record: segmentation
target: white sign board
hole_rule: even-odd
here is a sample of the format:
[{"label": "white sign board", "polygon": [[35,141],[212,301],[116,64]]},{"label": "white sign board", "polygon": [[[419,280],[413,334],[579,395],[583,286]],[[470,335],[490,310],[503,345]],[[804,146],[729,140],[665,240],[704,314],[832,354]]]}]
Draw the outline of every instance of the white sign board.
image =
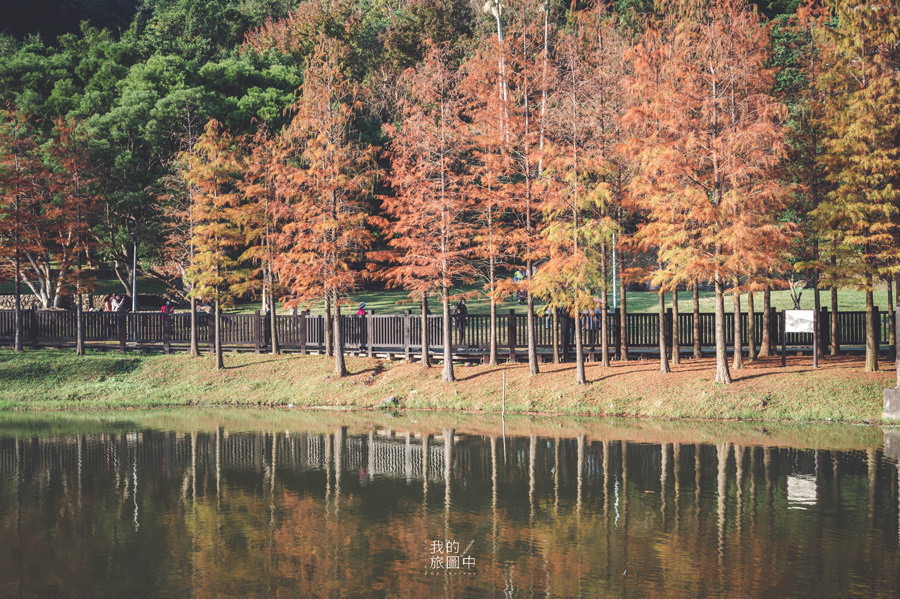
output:
[{"label": "white sign board", "polygon": [[814,333],[814,310],[785,310],[785,332],[790,333]]}]

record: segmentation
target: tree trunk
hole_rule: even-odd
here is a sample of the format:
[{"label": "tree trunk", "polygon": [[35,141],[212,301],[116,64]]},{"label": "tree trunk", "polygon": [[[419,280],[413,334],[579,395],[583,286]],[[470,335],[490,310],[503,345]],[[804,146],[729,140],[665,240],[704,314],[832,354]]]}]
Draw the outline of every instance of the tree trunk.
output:
[{"label": "tree trunk", "polygon": [[601,245],[600,259],[601,263],[601,278],[602,282],[601,287],[601,307],[600,327],[599,327],[601,339],[601,364],[604,368],[609,366],[608,330],[607,313],[607,262],[606,257],[607,247],[605,241]]},{"label": "tree trunk", "polygon": [[695,279],[693,283],[692,302],[693,302],[692,309],[693,316],[692,320],[693,350],[693,358],[698,359],[702,358],[701,336],[700,317],[699,288],[699,281]]},{"label": "tree trunk", "polygon": [[658,332],[659,340],[660,362],[660,370],[663,374],[671,372],[668,361],[666,341],[665,310],[665,293],[661,288],[658,294]]},{"label": "tree trunk", "polygon": [[220,301],[217,299],[215,303],[215,308],[214,339],[215,359],[216,365],[216,369],[221,371],[224,367],[221,332],[221,314]]},{"label": "tree trunk", "polygon": [[18,246],[17,245],[15,252],[14,308],[15,328],[14,351],[18,353],[23,352],[23,328],[21,302],[21,285],[20,258]]},{"label": "tree trunk", "polygon": [[873,292],[871,287],[865,292],[866,310],[866,342],[865,365],[865,371],[872,372],[878,371],[877,355],[878,345],[876,341],[876,324],[874,320],[874,305]]},{"label": "tree trunk", "polygon": [[773,354],[773,341],[771,333],[772,328],[771,317],[771,288],[767,285],[763,292],[763,303],[762,326],[759,357],[767,357]]},{"label": "tree trunk", "polygon": [[624,277],[620,277],[621,286],[620,291],[620,349],[619,353],[621,361],[628,361],[628,343],[626,322],[627,312],[626,281],[625,283]]},{"label": "tree trunk", "polygon": [[192,296],[190,299],[190,314],[191,318],[190,323],[190,355],[197,356],[200,354],[199,349],[198,326],[198,316],[197,311],[196,298]]},{"label": "tree trunk", "polygon": [[270,323],[271,331],[270,329],[271,343],[271,352],[273,355],[277,355],[281,353],[279,339],[277,329],[277,317],[276,302],[271,290],[269,296],[270,308],[269,312],[270,318]]},{"label": "tree trunk", "polygon": [[[443,359],[444,363],[443,372],[443,380],[446,382],[454,382],[455,380],[452,357],[452,341],[451,320],[449,298],[449,290],[446,286],[442,286],[442,297],[443,319],[442,323],[443,337]],[[459,320],[456,325],[461,327]]]},{"label": "tree trunk", "polygon": [[838,356],[840,349],[839,327],[838,314],[838,291],[836,286],[832,286],[830,291],[831,295],[831,314],[830,331],[831,343],[830,356]]},{"label": "tree trunk", "polygon": [[85,352],[84,325],[83,310],[82,302],[84,294],[78,293],[75,295],[76,307],[76,355],[83,356]]},{"label": "tree trunk", "polygon": [[[831,322],[830,331],[831,343],[830,356],[838,356],[840,351],[840,334],[838,316],[838,289],[836,285],[832,284],[830,291],[831,295]],[[836,266],[836,256],[831,255],[831,264],[833,268]]]},{"label": "tree trunk", "polygon": [[889,357],[891,361],[895,361],[896,357],[896,339],[895,328],[896,324],[892,283],[891,279],[887,279],[888,310],[889,318]]},{"label": "tree trunk", "polygon": [[342,325],[340,315],[340,307],[338,301],[338,292],[334,290],[332,302],[334,306],[333,331],[334,329],[333,342],[333,348],[335,364],[334,370],[334,374],[339,377],[345,377],[348,373],[345,362],[343,347],[342,332]]},{"label": "tree trunk", "polygon": [[527,327],[528,349],[529,371],[530,375],[537,375],[540,371],[536,348],[536,340],[534,304],[534,298],[529,287],[527,291]]},{"label": "tree trunk", "polygon": [[[817,273],[815,273],[813,282],[814,286],[814,307],[816,320],[817,324],[821,314],[821,299],[819,285],[819,278]],[[824,339],[820,332],[820,328],[816,333],[817,346],[814,350],[819,361],[824,358]]]},{"label": "tree trunk", "polygon": [[674,366],[680,364],[680,339],[678,321],[679,321],[678,302],[678,291],[676,286],[672,292],[672,342],[671,361]]},{"label": "tree trunk", "polygon": [[748,356],[748,363],[752,363],[756,358],[757,353],[755,343],[755,314],[754,293],[751,288],[748,292],[748,319],[747,332]]},{"label": "tree trunk", "polygon": [[579,317],[576,313],[574,325],[574,338],[576,349],[576,384],[586,384],[585,363],[582,336]]},{"label": "tree trunk", "polygon": [[76,355],[83,356],[85,351],[83,308],[83,295],[81,287],[81,253],[79,250],[77,264],[75,299],[76,303]]},{"label": "tree trunk", "polygon": [[608,310],[608,291],[606,285],[605,272],[604,274],[604,281],[601,293],[601,324],[600,328],[601,340],[601,365],[604,367],[610,367],[609,351]]},{"label": "tree trunk", "polygon": [[492,366],[497,366],[498,362],[498,356],[497,321],[497,311],[496,302],[493,295],[490,300],[490,313],[489,336],[489,364]]},{"label": "tree trunk", "polygon": [[324,325],[325,349],[326,356],[330,357],[334,357],[332,325],[331,297],[328,292],[326,292],[325,299],[325,316],[324,314],[325,321]]},{"label": "tree trunk", "polygon": [[738,287],[738,281],[735,281],[735,285],[733,297],[733,311],[734,315],[733,332],[733,369],[738,370],[743,369],[742,348],[742,330],[740,318],[740,291]]},{"label": "tree trunk", "polygon": [[723,285],[718,271],[714,276],[715,290],[715,330],[716,352],[716,367],[715,382],[722,384],[730,384],[732,381],[728,367],[725,338],[724,307]]},{"label": "tree trunk", "polygon": [[559,320],[559,313],[557,309],[553,307],[552,312],[552,332],[553,358],[554,364],[560,364],[560,353]]},{"label": "tree trunk", "polygon": [[430,360],[427,318],[428,309],[427,296],[425,292],[422,293],[421,308],[421,354],[420,361],[422,366],[426,368],[430,368],[431,364]]}]

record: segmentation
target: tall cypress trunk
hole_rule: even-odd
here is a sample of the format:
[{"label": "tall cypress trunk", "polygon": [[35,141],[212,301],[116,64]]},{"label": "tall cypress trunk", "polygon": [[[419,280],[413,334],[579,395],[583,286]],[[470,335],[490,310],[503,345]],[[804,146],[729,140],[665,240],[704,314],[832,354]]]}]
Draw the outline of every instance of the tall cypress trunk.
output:
[{"label": "tall cypress trunk", "polygon": [[576,384],[586,384],[585,363],[580,318],[577,312],[574,318],[574,337],[576,349]]},{"label": "tall cypress trunk", "polygon": [[607,313],[608,292],[607,285],[607,258],[606,260],[607,247],[605,241],[601,245],[601,254],[600,258],[601,262],[601,306],[600,326],[601,346],[601,364],[604,368],[609,366],[608,322]]},{"label": "tall cypress trunk", "polygon": [[[818,273],[814,273],[814,306],[816,322],[818,327],[818,320],[821,315],[821,299],[819,285],[819,278]],[[816,333],[817,346],[814,351],[816,352],[817,359],[822,359],[824,356],[824,338],[820,333],[820,328]],[[891,330],[893,331],[893,326]]]},{"label": "tall cypress trunk", "polygon": [[738,370],[743,368],[742,349],[742,330],[740,318],[740,292],[737,281],[735,281],[735,287],[733,297],[733,312],[734,316],[733,331],[733,369]]},{"label": "tall cypress trunk", "polygon": [[754,292],[750,289],[748,292],[748,320],[747,333],[748,355],[748,362],[752,363],[756,358],[757,355],[755,341],[755,317]]},{"label": "tall cypress trunk", "polygon": [[763,292],[763,309],[761,339],[759,357],[767,357],[773,354],[773,345],[774,341],[771,334],[772,329],[771,314],[771,288],[767,285]]},{"label": "tall cypress trunk", "polygon": [[280,354],[280,344],[277,329],[277,314],[275,300],[270,295],[271,307],[269,314],[270,318],[271,352],[274,356]]},{"label": "tall cypress trunk", "polygon": [[267,275],[269,279],[269,291],[268,295],[269,303],[270,329],[271,352],[274,356],[280,354],[280,346],[277,328],[277,319],[276,300],[274,294],[274,286],[272,278],[271,268]]},{"label": "tall cypress trunk", "polygon": [[717,271],[714,275],[715,291],[715,330],[716,352],[716,366],[715,383],[730,384],[732,381],[728,367],[725,338],[724,303],[723,287],[720,275]]},{"label": "tall cypress trunk", "polygon": [[561,360],[560,357],[560,348],[559,325],[559,313],[557,309],[553,307],[552,312],[552,332],[553,358],[554,364],[559,364]]},{"label": "tall cypress trunk", "polygon": [[489,337],[489,365],[496,366],[498,362],[497,320],[497,308],[495,299],[491,296],[490,303],[490,314]]},{"label": "tall cypress trunk", "polygon": [[334,353],[333,348],[332,320],[331,301],[330,292],[326,291],[325,298],[324,332],[325,350],[326,356],[333,357]]},{"label": "tall cypress trunk", "polygon": [[214,345],[215,353],[216,369],[220,370],[224,368],[221,333],[221,314],[220,301],[218,298],[215,302],[214,327]]},{"label": "tall cypress trunk", "polygon": [[430,368],[431,364],[429,351],[428,324],[427,314],[428,310],[428,305],[427,296],[425,292],[422,293],[421,308],[421,354],[420,361],[422,366],[426,368]]},{"label": "tall cypress trunk", "polygon": [[693,359],[700,359],[702,356],[701,338],[700,315],[699,290],[699,282],[696,278],[693,283],[692,296],[692,312],[693,316],[692,321],[693,349]]},{"label": "tall cypress trunk", "polygon": [[198,324],[198,320],[196,299],[193,295],[190,298],[190,355],[197,356],[200,354],[199,347]]},{"label": "tall cypress trunk", "polygon": [[677,285],[673,288],[672,295],[672,354],[671,361],[673,365],[678,365],[680,362],[680,339],[678,321],[679,321],[678,302],[678,291]]},{"label": "tall cypress trunk", "polygon": [[865,291],[866,311],[866,342],[865,365],[865,371],[873,372],[878,371],[877,354],[878,346],[876,340],[876,324],[874,320],[874,303],[872,287],[872,282],[870,279],[870,287]]},{"label": "tall cypress trunk", "polygon": [[601,324],[600,328],[601,340],[601,365],[604,367],[610,367],[609,350],[609,342],[608,338],[609,334],[608,317],[608,292],[605,281],[605,272],[604,275],[604,283],[601,292]]},{"label": "tall cypress trunk", "polygon": [[348,374],[346,367],[343,348],[342,331],[342,325],[340,315],[340,307],[338,301],[338,296],[337,289],[333,291],[332,301],[334,308],[333,328],[334,332],[333,339],[333,348],[335,364],[334,370],[335,376],[342,377]]},{"label": "tall cypress trunk", "polygon": [[837,287],[833,285],[830,290],[831,298],[831,303],[830,342],[831,346],[830,351],[830,356],[838,356],[840,349],[839,324],[838,317],[838,292]]},{"label": "tall cypress trunk", "polygon": [[443,375],[444,382],[454,382],[455,380],[452,358],[452,341],[451,320],[449,298],[449,290],[446,286],[442,286],[442,297],[443,319],[442,323],[443,337],[443,358],[444,362]]},{"label": "tall cypress trunk", "polygon": [[15,253],[14,309],[15,327],[14,351],[18,353],[23,352],[23,329],[21,303],[21,286],[20,257],[17,238]]},{"label": "tall cypress trunk", "polygon": [[527,291],[527,326],[528,348],[529,371],[530,375],[537,375],[540,371],[536,348],[536,321],[534,309],[534,298],[529,287]]},{"label": "tall cypress trunk", "polygon": [[627,314],[627,305],[626,284],[624,277],[620,277],[620,309],[619,314],[620,338],[619,359],[622,361],[628,361],[628,344],[626,320]]},{"label": "tall cypress trunk", "polygon": [[658,294],[658,329],[660,360],[660,372],[667,373],[671,372],[669,365],[667,354],[665,316],[665,293],[661,288]]},{"label": "tall cypress trunk", "polygon": [[892,283],[891,279],[887,279],[888,304],[889,324],[889,358],[893,361],[896,357],[896,337],[895,328],[896,324]]},{"label": "tall cypress trunk", "polygon": [[85,351],[83,308],[83,296],[81,286],[81,271],[82,263],[81,254],[79,250],[77,262],[76,285],[76,292],[75,296],[76,304],[76,355],[83,356]]},{"label": "tall cypress trunk", "polygon": [[[831,314],[830,331],[831,343],[830,356],[838,356],[840,351],[840,340],[838,314],[838,289],[836,285],[832,284],[830,291],[831,295]],[[830,261],[833,269],[836,265],[836,256],[832,255]]]}]

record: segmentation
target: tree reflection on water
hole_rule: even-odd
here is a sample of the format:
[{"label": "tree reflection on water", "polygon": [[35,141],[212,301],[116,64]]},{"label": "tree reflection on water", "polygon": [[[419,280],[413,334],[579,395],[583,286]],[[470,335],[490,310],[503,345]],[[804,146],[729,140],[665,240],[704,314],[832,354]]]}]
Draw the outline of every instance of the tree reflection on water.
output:
[{"label": "tree reflection on water", "polygon": [[[0,596],[217,596],[412,597],[453,596],[652,597],[894,596],[900,582],[897,464],[879,446],[779,448],[740,440],[693,444],[687,437],[642,443],[616,437],[615,428],[556,436],[537,432],[504,436],[502,429],[464,435],[448,425],[431,431],[371,427],[243,432],[219,426],[211,430],[169,431],[148,428],[70,433],[15,432],[0,438]],[[434,562],[437,547],[456,550],[459,561]]]}]

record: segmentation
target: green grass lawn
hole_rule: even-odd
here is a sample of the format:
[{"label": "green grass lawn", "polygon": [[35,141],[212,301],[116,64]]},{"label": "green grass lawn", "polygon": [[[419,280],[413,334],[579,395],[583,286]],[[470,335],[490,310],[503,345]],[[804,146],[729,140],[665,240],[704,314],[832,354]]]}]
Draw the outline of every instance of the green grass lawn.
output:
[{"label": "green grass lawn", "polygon": [[527,364],[456,366],[456,383],[443,383],[441,367],[426,369],[417,364],[347,356],[348,377],[334,377],[334,360],[324,356],[236,354],[225,355],[225,370],[214,370],[212,356],[119,354],[89,352],[80,358],[71,351],[45,349],[17,354],[0,347],[0,410],[99,410],[186,406],[203,407],[240,406],[374,408],[388,397],[394,397],[404,409],[499,412],[503,396],[509,412],[643,416],[659,418],[730,419],[777,421],[834,421],[857,422],[882,419],[882,389],[895,385],[896,375],[889,360],[880,360],[881,372],[864,372],[862,357],[848,356],[825,360],[813,371],[810,357],[793,357],[783,369],[778,358],[764,358],[732,372],[733,385],[714,384],[715,359],[685,360],[670,373],[661,374],[656,360],[615,362],[606,368],[597,363],[586,364],[587,385],[575,384],[575,364],[542,364],[540,375],[530,376]]},{"label": "green grass lawn", "polygon": [[[367,309],[375,310],[375,314],[396,314],[408,309],[415,313],[419,311],[419,303],[409,301],[409,294],[401,290],[381,290],[377,291],[361,291],[348,297],[350,313],[355,312],[359,302],[365,302]],[[627,308],[629,313],[655,313],[658,309],[658,295],[654,292],[627,292]],[[863,292],[843,288],[838,294],[839,311],[865,311],[865,296]],[[794,308],[789,289],[772,291],[771,304],[778,310]],[[469,314],[488,314],[490,309],[489,298],[481,295],[467,300]],[[714,312],[714,291],[701,291],[700,296],[700,312]],[[518,303],[513,296],[497,306],[499,311],[506,313],[511,309],[524,314],[527,307]],[[689,290],[679,292],[679,312],[686,313],[692,311],[692,294]],[[875,305],[882,311],[886,310],[888,305],[886,285],[875,292]],[[806,288],[801,295],[801,309],[814,309],[814,291]],[[428,300],[432,314],[439,314],[441,309],[440,296],[434,295]],[[259,302],[238,304],[238,312],[252,312],[260,307]],[[821,306],[830,309],[830,290],[822,290],[821,295]],[[761,311],[763,304],[763,292],[756,292],[754,298],[756,311]],[[315,302],[310,307],[312,314],[323,314],[323,302]],[[455,289],[454,293],[466,293],[480,291],[475,286]],[[725,295],[725,311],[733,311],[732,295]],[[747,294],[741,296],[742,312],[747,310]],[[671,294],[667,294],[666,300],[667,306],[671,306]],[[610,292],[609,301],[612,308],[612,296]],[[536,302],[536,306],[541,307],[543,302]]]}]

